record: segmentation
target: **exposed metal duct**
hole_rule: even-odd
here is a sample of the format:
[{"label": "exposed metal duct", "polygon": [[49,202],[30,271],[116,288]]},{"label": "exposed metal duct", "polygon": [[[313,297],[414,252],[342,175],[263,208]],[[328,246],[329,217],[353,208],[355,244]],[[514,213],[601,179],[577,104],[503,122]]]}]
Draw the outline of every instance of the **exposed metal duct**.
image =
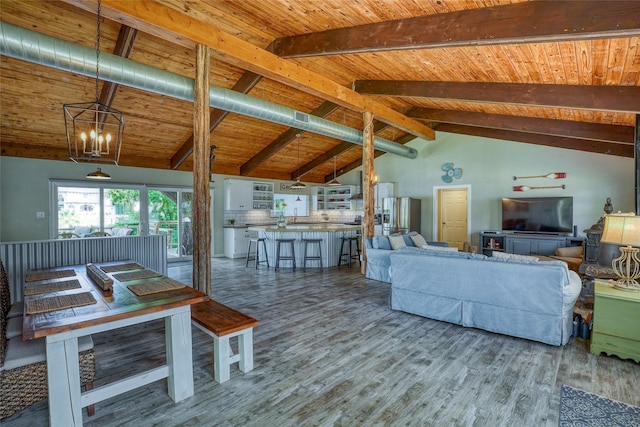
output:
[{"label": "exposed metal duct", "polygon": [[[48,36],[0,20],[0,54],[38,64],[95,78],[96,56],[93,49]],[[360,145],[363,145],[363,132],[355,129],[286,107],[223,88],[211,85],[210,90],[210,106],[215,108],[327,136]],[[100,52],[100,77],[104,80],[171,97],[194,102],[194,79],[143,64],[112,54]],[[417,157],[417,150],[379,137],[374,137],[374,147],[379,150],[413,159]]]}]

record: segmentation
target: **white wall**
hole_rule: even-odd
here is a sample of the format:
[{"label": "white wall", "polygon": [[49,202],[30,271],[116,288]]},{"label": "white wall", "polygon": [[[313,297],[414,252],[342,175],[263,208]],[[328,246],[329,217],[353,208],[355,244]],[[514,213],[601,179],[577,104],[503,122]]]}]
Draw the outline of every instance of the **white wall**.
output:
[{"label": "white wall", "polygon": [[[396,196],[408,196],[422,199],[422,234],[429,238],[433,235],[432,225],[433,209],[432,190],[434,186],[447,186],[441,179],[443,163],[450,162],[463,169],[463,177],[450,185],[471,185],[471,220],[472,240],[477,240],[477,231],[499,229],[501,224],[500,199],[506,197],[574,196],[574,221],[580,232],[597,221],[603,213],[605,198],[611,197],[615,210],[634,211],[634,170],[633,159],[482,138],[438,132],[436,141],[415,140],[408,144],[417,149],[419,154],[417,160],[386,154],[375,160],[375,168],[384,182],[396,182]],[[0,241],[20,241],[50,238],[49,218],[36,219],[36,211],[49,212],[49,179],[82,180],[86,174],[95,170],[96,165],[76,164],[70,161],[52,161],[5,157],[0,157]],[[141,183],[161,185],[192,186],[193,181],[191,172],[167,171],[106,165],[102,168],[113,177],[113,183]],[[213,252],[218,255],[223,253],[224,194],[224,175],[214,175]],[[513,181],[512,176],[542,175],[550,172],[567,172],[567,178],[563,180],[538,179]],[[512,186],[521,184],[546,186],[565,184],[567,189],[537,190],[522,193],[512,192]],[[358,184],[359,169],[339,177],[344,184]]]},{"label": "white wall", "polygon": [[[574,224],[578,226],[579,235],[601,217],[606,198],[611,197],[614,209],[628,212],[634,210],[635,204],[634,194],[635,178],[633,159],[562,149],[469,136],[438,132],[436,141],[417,139],[408,144],[418,150],[418,158],[413,160],[386,154],[375,160],[375,171],[381,175],[381,182],[396,182],[396,196],[406,196],[422,199],[421,230],[425,237],[433,238],[433,186],[471,185],[471,221],[472,241],[477,241],[477,232],[484,230],[497,230],[501,228],[501,211],[500,198],[506,197],[572,196],[574,200]],[[455,167],[463,168],[463,176],[449,184],[444,183],[440,177],[445,173],[440,169],[446,162],[453,162]],[[513,180],[513,176],[543,175],[551,172],[567,172],[567,178],[561,180],[541,179]],[[566,184],[566,189],[531,190],[527,192],[513,192],[513,185],[549,186]]]}]

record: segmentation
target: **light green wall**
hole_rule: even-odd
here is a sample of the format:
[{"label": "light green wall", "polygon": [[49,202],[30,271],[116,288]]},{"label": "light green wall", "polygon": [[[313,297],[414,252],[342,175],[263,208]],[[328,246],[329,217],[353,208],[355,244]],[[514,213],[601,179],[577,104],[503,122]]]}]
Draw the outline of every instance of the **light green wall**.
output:
[{"label": "light green wall", "polygon": [[[375,160],[375,169],[380,175],[383,182],[396,182],[396,195],[422,199],[422,234],[431,238],[433,234],[433,186],[448,186],[441,180],[443,163],[450,162],[463,169],[463,176],[449,185],[471,185],[471,220],[472,240],[477,239],[476,232],[483,230],[500,229],[500,197],[574,196],[574,221],[580,232],[594,223],[602,215],[605,199],[611,196],[615,210],[630,211],[634,210],[634,170],[633,159],[518,143],[438,132],[436,141],[415,140],[408,144],[417,149],[420,156],[413,160],[387,154]],[[95,165],[77,164],[67,161],[51,161],[4,157],[0,157],[0,241],[15,241],[49,239],[49,179],[81,180],[88,173],[95,170]],[[192,186],[191,172],[167,171],[117,166],[104,166],[103,170],[112,175],[114,183],[125,183],[184,186]],[[223,183],[225,176],[214,174],[213,253],[218,256],[223,253],[224,190]],[[535,179],[513,181],[512,176],[542,175],[550,172],[567,172],[567,178],[563,180]],[[566,184],[566,189],[535,190],[522,193],[512,192],[512,185],[546,186]],[[359,169],[339,177],[344,184],[358,184]],[[45,212],[48,218],[36,219],[37,211]]]},{"label": "light green wall", "polygon": [[[437,132],[436,141],[415,140],[408,144],[417,149],[419,154],[418,158],[413,160],[386,154],[375,160],[375,171],[379,173],[383,182],[396,182],[396,195],[422,199],[421,232],[429,238],[433,238],[433,186],[471,185],[471,221],[472,241],[477,241],[477,232],[484,230],[497,230],[501,228],[501,213],[500,198],[508,197],[572,196],[574,200],[574,222],[578,227],[579,235],[601,217],[606,198],[611,197],[615,210],[634,211],[634,159],[563,149],[555,149],[538,145],[510,142],[485,138]],[[443,183],[441,165],[452,161],[455,167],[463,168],[463,176],[450,184]],[[541,179],[513,180],[513,176],[543,175],[551,172],[567,172],[567,178],[562,180]],[[527,192],[513,192],[513,185],[549,186],[566,184],[566,189],[531,190]],[[353,170],[351,177],[359,172]]]}]

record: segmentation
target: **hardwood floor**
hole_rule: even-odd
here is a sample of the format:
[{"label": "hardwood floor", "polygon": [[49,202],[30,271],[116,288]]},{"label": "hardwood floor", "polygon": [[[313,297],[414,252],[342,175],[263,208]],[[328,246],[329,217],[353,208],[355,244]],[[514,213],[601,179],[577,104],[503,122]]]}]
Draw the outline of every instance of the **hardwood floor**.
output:
[{"label": "hardwood floor", "polygon": [[[96,404],[96,416],[83,419],[87,426],[375,426],[558,426],[560,385],[566,384],[634,405],[640,406],[640,366],[632,361],[588,354],[583,341],[572,338],[567,346],[558,347],[462,327],[388,309],[390,285],[365,279],[356,268],[334,268],[323,272],[282,270],[244,268],[244,260],[214,259],[213,264],[213,298],[261,321],[254,331],[255,370],[245,374],[233,366],[230,381],[218,385],[213,379],[212,339],[193,327],[195,396],[175,404],[167,395],[165,382],[160,381]],[[162,321],[92,336],[96,344],[97,374],[96,386],[140,369],[159,365],[165,356]],[[45,400],[1,422],[3,427],[35,427],[48,425],[48,406]],[[169,276],[190,284],[191,264],[170,266]]]}]

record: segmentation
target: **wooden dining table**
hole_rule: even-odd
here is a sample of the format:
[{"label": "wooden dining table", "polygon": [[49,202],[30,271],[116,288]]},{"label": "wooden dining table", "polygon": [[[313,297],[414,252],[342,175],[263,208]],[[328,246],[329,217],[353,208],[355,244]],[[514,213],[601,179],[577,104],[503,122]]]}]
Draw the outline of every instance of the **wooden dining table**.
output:
[{"label": "wooden dining table", "polygon": [[[87,274],[87,265],[66,266],[47,270],[28,271],[25,276],[25,290],[22,340],[45,338],[47,363],[50,426],[82,426],[82,408],[130,390],[167,377],[169,395],[176,403],[194,394],[192,355],[191,314],[190,306],[208,299],[207,295],[181,283],[131,262],[121,262],[102,263],[97,266],[113,272],[103,272],[102,280],[96,280]],[[78,338],[89,335],[151,321],[165,319],[166,364],[87,391],[81,391],[78,350]],[[103,290],[102,286],[112,281],[111,290]],[[70,289],[65,289],[70,282],[75,286]],[[118,268],[134,268],[119,271]]]}]

